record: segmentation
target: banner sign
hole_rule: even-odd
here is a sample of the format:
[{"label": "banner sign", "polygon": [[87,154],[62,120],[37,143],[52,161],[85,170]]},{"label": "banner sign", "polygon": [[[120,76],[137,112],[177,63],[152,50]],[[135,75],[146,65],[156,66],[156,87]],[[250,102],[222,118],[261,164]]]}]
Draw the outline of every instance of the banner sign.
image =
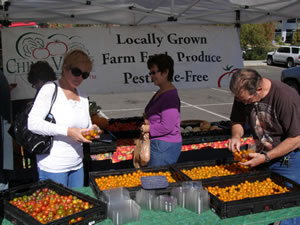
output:
[{"label": "banner sign", "polygon": [[152,81],[147,68],[147,60],[152,54],[166,53],[174,59],[174,72],[173,83],[179,89],[188,89],[218,87],[227,87],[233,71],[244,66],[237,31],[233,26],[174,25],[148,25],[146,26],[104,27],[66,28],[62,29],[8,28],[2,30],[3,66],[4,72],[10,84],[17,85],[11,92],[13,100],[29,98],[34,96],[35,91],[27,81],[27,75],[31,63],[41,60],[47,60],[59,77],[61,72],[61,68],[64,54],[74,49],[81,49],[87,52],[93,61],[93,69],[89,78],[83,82],[79,88],[90,94],[136,92],[157,90]]}]

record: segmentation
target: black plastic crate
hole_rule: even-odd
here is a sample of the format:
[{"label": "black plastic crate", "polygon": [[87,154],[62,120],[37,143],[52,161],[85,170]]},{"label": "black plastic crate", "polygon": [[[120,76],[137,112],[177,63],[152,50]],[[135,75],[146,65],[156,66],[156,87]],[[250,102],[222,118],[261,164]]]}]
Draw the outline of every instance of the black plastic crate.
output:
[{"label": "black plastic crate", "polygon": [[17,168],[13,170],[9,170],[7,176],[9,180],[9,188],[31,183],[38,181],[38,171],[35,160],[31,162],[31,167],[29,168]]},{"label": "black plastic crate", "polygon": [[131,160],[123,160],[117,163],[112,163],[118,165],[120,169],[133,169],[135,168],[133,164],[133,159],[129,159]]},{"label": "black plastic crate", "polygon": [[[130,130],[114,131],[110,131],[117,139],[132,138],[139,138],[140,134],[140,129],[135,129],[137,130]],[[111,119],[109,120],[109,124],[118,123],[130,123],[134,122],[138,128],[139,127],[140,127],[144,121],[143,117],[127,117],[125,118],[119,118]]]},{"label": "black plastic crate", "polygon": [[275,183],[284,187],[287,187],[286,181],[287,182],[293,185],[289,192],[281,194],[272,195],[260,197],[247,198],[240,200],[225,202],[210,193],[210,205],[213,211],[221,218],[226,218],[240,216],[273,210],[287,208],[296,206],[300,206],[300,185],[274,172],[269,171],[267,172],[255,175],[251,175],[237,178],[236,177],[229,179],[219,179],[218,181],[208,180],[202,182],[204,187],[213,186],[225,187],[227,186],[236,185],[245,181],[254,182],[257,180],[261,181],[267,178],[271,178]]},{"label": "black plastic crate", "polygon": [[144,120],[143,117],[126,117],[122,118],[113,118],[109,119],[109,122],[110,124],[116,122],[124,123],[133,122],[137,122],[135,123],[139,124],[143,123]]},{"label": "black plastic crate", "polygon": [[229,140],[227,139],[231,138],[231,134],[229,130],[229,132],[225,132],[222,130],[215,130],[213,131],[209,131],[191,132],[183,134],[182,135],[182,144],[184,145],[202,143],[211,142]]},{"label": "black plastic crate", "polygon": [[[182,133],[183,137],[186,133],[187,135],[190,134],[200,132],[207,133],[205,132],[219,131],[227,133],[228,129],[230,132],[231,128],[231,121],[220,121],[216,122],[210,122],[211,126],[215,126],[219,129],[211,130],[203,131],[205,130],[200,131],[196,131],[184,132]],[[193,128],[197,128],[198,127],[200,128],[201,123],[206,121],[202,120],[186,120],[181,122],[181,127],[185,129],[185,128],[189,126]]]},{"label": "black plastic crate", "polygon": [[[182,169],[190,170],[197,167],[209,166],[222,165],[229,165],[234,163],[235,161],[231,158],[226,158],[228,159],[212,160],[193,162],[183,163],[173,164],[172,167],[179,172],[183,173]],[[208,180],[214,180],[225,179],[235,177],[247,176],[250,174],[257,175],[255,174],[265,173],[269,173],[269,169],[263,165],[262,165],[255,167],[244,173],[241,173],[233,175],[220,176],[216,177],[216,176],[208,178],[201,179],[203,181]],[[185,174],[190,180],[194,180],[186,174]],[[196,180],[200,180],[200,179],[196,179]]]},{"label": "black plastic crate", "polygon": [[111,159],[108,159],[104,160],[90,160],[88,164],[88,167],[86,167],[89,172],[105,171],[112,170],[128,169],[132,169],[134,168],[133,164],[133,160],[124,160],[117,163],[112,163],[112,161]]},{"label": "black plastic crate", "polygon": [[177,161],[177,163],[195,162],[199,161],[216,160],[220,160],[233,159],[233,155],[231,151],[228,150],[228,148],[216,149],[215,149],[211,147],[206,147],[198,150],[182,151]]},{"label": "black plastic crate", "polygon": [[96,139],[91,143],[84,143],[83,147],[85,151],[91,154],[104,153],[111,152],[115,152],[117,148],[117,144],[116,140],[112,140],[112,142],[104,142]]},{"label": "black plastic crate", "polygon": [[[102,199],[102,190],[100,190],[95,180],[97,178],[116,175],[119,176],[125,174],[131,174],[140,170],[143,172],[157,172],[162,171],[160,172],[165,172],[169,171],[174,180],[177,182],[187,181],[190,180],[186,175],[173,169],[171,166],[163,166],[159,167],[147,167],[138,169],[134,168],[132,169],[112,170],[108,171],[90,172],[89,174],[90,182],[90,186],[94,192],[98,199]],[[127,187],[126,189],[129,191],[131,198],[134,198],[137,190],[141,189],[141,185],[136,187]]]},{"label": "black plastic crate", "polygon": [[[215,122],[211,122],[211,126],[216,126],[222,130],[220,130],[202,131],[182,133],[182,141],[184,145],[202,143],[210,142],[221,141],[227,140],[231,138],[231,121],[219,121]],[[197,123],[192,121],[189,123],[184,123],[181,127],[185,128],[185,127],[189,126],[194,127],[200,126],[200,119]],[[249,129],[245,129],[244,136],[244,137],[248,137],[252,135]]]},{"label": "black plastic crate", "polygon": [[6,191],[0,191],[0,222],[2,217],[3,219],[4,215],[4,203],[5,195]]},{"label": "black plastic crate", "polygon": [[47,180],[20,186],[10,189],[5,192],[4,207],[4,216],[14,224],[19,225],[41,225],[41,223],[28,214],[13,205],[8,202],[16,197],[20,197],[26,195],[30,195],[38,189],[46,188],[50,189],[54,191],[60,195],[72,195],[77,197],[77,198],[94,205],[94,207],[68,216],[46,223],[48,225],[69,224],[69,221],[74,218],[83,217],[82,221],[75,223],[78,224],[92,224],[102,220],[106,219],[106,211],[107,209],[106,204],[89,196],[76,191],[70,189],[66,187],[51,180]]},{"label": "black plastic crate", "polygon": [[117,143],[116,138],[111,132],[107,131],[104,132],[104,133],[100,135],[100,138],[92,140],[92,143],[84,143],[83,146],[85,152],[91,154],[103,153],[110,152],[115,152],[117,148]]}]

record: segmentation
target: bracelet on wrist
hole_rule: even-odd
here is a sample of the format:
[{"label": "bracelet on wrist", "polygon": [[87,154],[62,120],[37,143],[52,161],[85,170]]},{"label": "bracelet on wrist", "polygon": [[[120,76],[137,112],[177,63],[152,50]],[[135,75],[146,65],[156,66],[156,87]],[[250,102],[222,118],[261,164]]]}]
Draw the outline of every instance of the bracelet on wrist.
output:
[{"label": "bracelet on wrist", "polygon": [[265,157],[265,163],[269,163],[271,160],[268,155],[266,151],[262,151],[262,153]]}]

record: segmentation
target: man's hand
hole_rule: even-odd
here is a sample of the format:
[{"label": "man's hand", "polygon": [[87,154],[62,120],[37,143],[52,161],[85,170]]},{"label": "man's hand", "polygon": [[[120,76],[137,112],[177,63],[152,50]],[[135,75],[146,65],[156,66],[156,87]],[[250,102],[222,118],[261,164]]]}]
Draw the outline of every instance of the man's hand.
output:
[{"label": "man's hand", "polygon": [[243,135],[244,134],[244,130],[242,124],[238,123],[233,123],[232,126],[232,138],[230,139],[229,140],[228,146],[229,150],[233,152],[237,149],[237,151],[240,151],[241,142],[240,139]]},{"label": "man's hand", "polygon": [[252,158],[248,161],[243,163],[239,163],[245,166],[255,167],[256,166],[261,164],[265,162],[265,155],[260,153],[249,153],[248,156],[250,158]]},{"label": "man's hand", "polygon": [[231,137],[233,138],[229,139],[228,146],[229,150],[233,152],[235,151],[236,148],[239,152],[240,150],[241,143],[240,138],[236,137]]}]

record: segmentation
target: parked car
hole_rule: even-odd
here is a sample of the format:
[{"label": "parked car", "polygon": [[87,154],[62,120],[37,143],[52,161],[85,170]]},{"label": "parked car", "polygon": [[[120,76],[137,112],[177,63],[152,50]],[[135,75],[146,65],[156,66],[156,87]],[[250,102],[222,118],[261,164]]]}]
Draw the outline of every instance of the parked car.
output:
[{"label": "parked car", "polygon": [[300,64],[300,46],[280,46],[276,51],[270,52],[267,53],[267,63],[268,65],[277,64],[287,64],[285,65],[289,68],[296,66],[298,64]]},{"label": "parked car", "polygon": [[293,67],[295,68],[291,68],[283,70],[281,74],[281,81],[296,89],[300,95],[300,67]]}]

